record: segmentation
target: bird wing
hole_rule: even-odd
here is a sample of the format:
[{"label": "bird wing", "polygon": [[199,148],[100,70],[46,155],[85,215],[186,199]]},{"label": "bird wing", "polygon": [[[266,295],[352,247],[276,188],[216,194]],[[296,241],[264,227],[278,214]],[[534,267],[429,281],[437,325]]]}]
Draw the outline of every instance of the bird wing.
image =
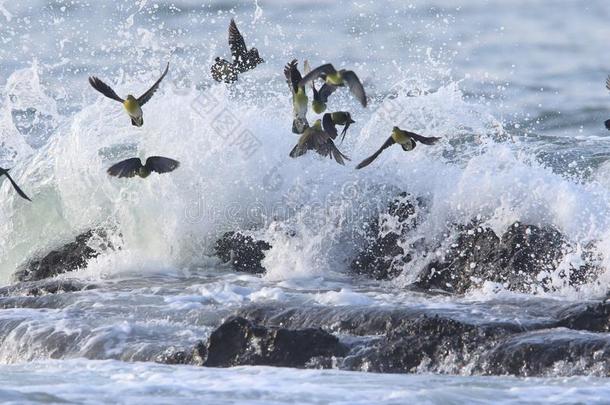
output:
[{"label": "bird wing", "polygon": [[222,58],[216,58],[214,65],[212,65],[210,70],[213,78],[219,82],[231,83],[236,81],[238,77],[238,69],[232,64],[226,60]]},{"label": "bird wing", "polygon": [[246,56],[247,50],[245,42],[243,37],[238,29],[234,19],[231,20],[229,27],[229,35],[228,40],[232,55],[233,63],[237,64],[243,62]]},{"label": "bird wing", "polygon": [[356,167],[356,169],[361,169],[367,166],[371,163],[386,149],[391,146],[395,143],[394,139],[390,136],[382,146],[372,155],[364,160],[359,164]]},{"label": "bird wing", "polygon": [[343,80],[348,84],[350,91],[359,101],[363,107],[367,107],[367,101],[365,92],[361,82],[356,74],[352,71],[346,71],[342,73]]},{"label": "bird wing", "polygon": [[321,76],[321,75],[334,73],[336,71],[332,64],[326,64],[316,68],[307,74],[302,79],[299,84],[301,86],[305,86],[309,82],[315,80]]},{"label": "bird wing", "polygon": [[610,75],[609,75],[606,81],[606,87],[609,91],[610,89]]},{"label": "bird wing", "polygon": [[326,113],[323,117],[322,122],[322,126],[324,130],[333,140],[338,136],[338,131],[337,133],[336,127],[332,119],[332,114],[330,113]]},{"label": "bird wing", "polygon": [[158,89],[159,85],[164,78],[168,72],[169,66],[169,62],[168,62],[164,71],[160,78],[154,83],[152,87],[148,90],[141,96],[137,99],[139,105],[142,106],[148,102],[152,97]]},{"label": "bird wing", "polygon": [[119,177],[119,178],[130,177],[128,178],[134,177],[142,166],[142,161],[138,158],[130,158],[115,164],[108,169],[107,172],[109,175]]},{"label": "bird wing", "polygon": [[111,87],[95,76],[92,76],[88,79],[91,86],[99,92],[105,96],[109,98],[123,103],[125,101],[120,97],[116,93]]},{"label": "bird wing", "polygon": [[610,129],[610,119],[608,120],[607,120],[604,122],[605,126],[609,131]]},{"label": "bird wing", "polygon": [[285,66],[284,70],[284,74],[286,78],[288,84],[293,94],[297,92],[299,83],[302,77],[297,67],[298,63],[296,59],[294,59]]},{"label": "bird wing", "polygon": [[5,170],[3,174],[4,174],[12,185],[15,190],[18,194],[18,195],[27,200],[31,202],[31,200],[22,190],[16,183],[9,174],[7,169]]},{"label": "bird wing", "polygon": [[156,156],[151,156],[146,161],[145,167],[152,171],[162,174],[163,173],[167,173],[172,171],[179,167],[180,163],[178,161],[168,158]]},{"label": "bird wing", "polygon": [[322,86],[319,90],[319,98],[321,102],[326,103],[328,99],[329,96],[333,93],[334,93],[337,88],[338,87],[333,85],[326,83],[322,85]]},{"label": "bird wing", "polygon": [[406,131],[409,137],[410,137],[416,141],[426,145],[432,145],[434,144],[442,138],[436,137],[426,137],[412,132]]}]

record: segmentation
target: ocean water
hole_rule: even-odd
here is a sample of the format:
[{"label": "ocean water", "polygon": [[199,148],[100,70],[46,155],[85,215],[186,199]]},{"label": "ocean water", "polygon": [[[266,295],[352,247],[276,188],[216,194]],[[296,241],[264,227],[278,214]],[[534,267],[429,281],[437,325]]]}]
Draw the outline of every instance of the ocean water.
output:
[{"label": "ocean water", "polygon": [[[117,250],[104,252],[84,269],[70,275],[100,285],[99,289],[24,301],[3,297],[0,321],[13,327],[0,341],[0,401],[19,403],[198,402],[231,403],[403,403],[410,400],[425,403],[604,403],[607,399],[610,382],[595,376],[570,377],[560,371],[545,378],[481,377],[466,373],[393,375],[350,372],[243,367],[222,370],[156,364],[149,361],[167,346],[188,347],[208,336],[220,319],[247,305],[419,308],[472,321],[481,318],[542,322],[559,304],[604,298],[610,273],[610,263],[603,257],[604,272],[595,283],[576,289],[565,285],[550,293],[518,294],[489,287],[461,297],[431,296],[406,291],[403,286],[416,277],[414,265],[391,283],[356,279],[347,270],[366,221],[402,189],[427,200],[429,211],[417,232],[431,240],[445,233],[447,223],[466,223],[478,216],[499,232],[516,221],[555,226],[577,247],[594,241],[602,256],[610,244],[610,150],[603,122],[610,117],[610,98],[604,82],[610,69],[604,56],[609,34],[610,5],[603,1],[316,1],[38,1],[0,2],[0,160],[34,201],[31,205],[18,198],[5,180],[0,186],[0,284],[7,285],[16,268],[29,257],[72,239],[85,229],[104,227]],[[333,108],[351,111],[356,122],[340,149],[353,159],[346,168],[311,154],[296,160],[287,157],[297,138],[291,132],[291,104],[281,69],[292,58],[350,68],[360,75],[371,101],[365,110],[343,91],[332,98]],[[274,245],[263,261],[268,273],[261,277],[234,273],[212,256],[215,240],[227,230],[244,229]],[[234,16],[248,44],[257,47],[266,61],[232,87],[213,82],[208,69],[216,56],[229,57],[225,30]],[[159,91],[144,108],[144,127],[134,128],[116,103],[101,97],[88,84],[87,77],[94,74],[112,84],[119,94],[144,92],[169,60],[170,70]],[[105,169],[122,158],[159,154],[180,160],[181,168],[170,175],[152,176],[142,182],[108,178]],[[355,164],[383,144],[394,124],[442,140],[435,148],[420,147],[409,154],[390,149],[366,170],[354,171]]]}]

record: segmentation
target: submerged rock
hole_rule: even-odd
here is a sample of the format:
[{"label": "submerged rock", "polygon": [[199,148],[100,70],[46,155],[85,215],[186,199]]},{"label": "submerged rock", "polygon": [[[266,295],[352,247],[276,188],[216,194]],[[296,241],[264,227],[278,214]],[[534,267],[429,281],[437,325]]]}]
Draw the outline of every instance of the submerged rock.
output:
[{"label": "submerged rock", "polygon": [[351,263],[351,268],[354,273],[367,276],[379,280],[383,280],[395,278],[403,271],[404,265],[411,261],[411,257],[401,245],[401,236],[411,228],[416,211],[416,207],[408,193],[402,193],[389,204],[387,213],[383,213],[369,223],[367,231],[367,243],[363,249]]},{"label": "submerged rock", "polygon": [[32,259],[22,265],[13,276],[13,280],[21,282],[41,280],[86,267],[89,260],[98,256],[100,252],[109,248],[113,248],[112,244],[108,241],[106,231],[101,229],[97,229],[87,231],[77,236],[75,241],[66,244],[45,254],[38,258]]},{"label": "submerged rock", "polygon": [[269,328],[255,324],[241,317],[232,317],[215,330],[210,337],[207,349],[207,357],[203,365],[210,367],[228,367],[242,365],[262,365],[300,368],[316,364],[329,364],[322,360],[344,355],[346,350],[336,337],[320,329],[311,329],[293,330],[282,328]]},{"label": "submerged rock", "polygon": [[0,288],[0,297],[19,296],[39,296],[43,295],[82,291],[98,288],[95,285],[82,282],[78,280],[70,279],[61,280],[57,279],[52,280],[46,280],[23,282]]},{"label": "submerged rock", "polygon": [[265,256],[265,251],[271,249],[271,245],[265,241],[259,240],[254,240],[251,236],[245,235],[239,232],[226,232],[216,243],[215,250],[217,255],[223,263],[231,263],[232,267],[237,271],[257,274],[261,274],[266,271],[261,263]]}]

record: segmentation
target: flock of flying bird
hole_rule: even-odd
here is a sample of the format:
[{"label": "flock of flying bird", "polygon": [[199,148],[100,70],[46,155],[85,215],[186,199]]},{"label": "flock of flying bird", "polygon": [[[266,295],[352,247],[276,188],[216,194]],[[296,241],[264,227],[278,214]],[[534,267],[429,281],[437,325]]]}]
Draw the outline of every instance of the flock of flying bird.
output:
[{"label": "flock of flying bird", "polygon": [[[300,136],[296,146],[291,150],[289,155],[294,158],[301,156],[310,151],[314,151],[323,156],[332,158],[338,163],[344,165],[349,158],[338,149],[334,142],[339,135],[336,126],[342,126],[341,141],[345,138],[348,128],[355,123],[350,113],[345,111],[327,112],[329,98],[339,87],[347,87],[352,95],[358,100],[363,107],[367,107],[367,97],[363,86],[357,75],[351,70],[336,70],[332,64],[326,64],[311,70],[307,62],[304,62],[304,76],[299,72],[297,60],[293,60],[285,66],[284,73],[292,95],[293,113],[292,132]],[[238,80],[238,76],[264,62],[256,48],[248,49],[243,38],[233,19],[230,21],[228,41],[232,56],[231,61],[217,57],[211,69],[212,78],[219,82],[232,83]],[[150,100],[169,71],[169,62],[160,78],[139,98],[129,94],[123,100],[111,87],[95,76],[89,78],[90,85],[105,96],[122,104],[130,118],[133,126],[141,127],[144,123],[142,107]],[[106,171],[109,175],[119,177],[148,177],[152,172],[161,173],[168,173],[179,167],[180,163],[176,160],[159,156],[150,156],[144,164],[137,157],[124,160],[113,165]],[[356,166],[358,170],[370,164],[386,149],[394,144],[400,145],[404,151],[411,151],[419,143],[431,146],[441,138],[422,136],[394,126],[389,137],[375,153]],[[317,114],[323,114],[322,118],[315,121],[310,126],[307,117],[309,107],[307,87],[311,87],[312,97],[311,108]],[[10,176],[7,169],[0,168],[0,176],[6,176],[18,194],[25,199],[31,201]],[[316,85],[317,80],[322,80],[323,84],[317,89]],[[610,119],[606,124],[610,130]],[[607,85],[610,90],[610,78]]]}]

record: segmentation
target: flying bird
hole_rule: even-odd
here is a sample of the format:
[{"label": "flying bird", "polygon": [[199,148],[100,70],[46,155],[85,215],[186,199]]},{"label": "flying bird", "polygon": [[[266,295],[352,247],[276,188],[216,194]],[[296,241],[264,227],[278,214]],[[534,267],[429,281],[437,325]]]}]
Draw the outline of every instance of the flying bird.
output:
[{"label": "flying bird", "polygon": [[110,167],[107,171],[109,175],[121,178],[130,178],[136,176],[143,178],[148,177],[153,172],[161,174],[171,172],[179,167],[180,163],[178,161],[165,157],[154,156],[147,158],[144,166],[139,158],[131,158],[120,162]]},{"label": "flying bird", "polygon": [[344,127],[341,133],[342,138],[340,142],[343,142],[347,131],[351,124],[356,123],[352,118],[349,112],[338,111],[340,112],[327,113],[323,115],[322,122],[322,126],[325,132],[329,134],[333,140],[339,135],[336,128],[337,125],[345,126]]},{"label": "flying bird", "polygon": [[[318,90],[315,85],[315,80],[312,80],[311,83],[312,91],[313,95],[312,106],[313,111],[317,114],[321,114],[325,112],[327,108],[327,102],[330,95],[335,92],[338,87],[327,83],[324,83],[320,89]],[[307,75],[311,70],[307,61],[304,61],[304,71]]]},{"label": "flying bird", "polygon": [[237,81],[239,73],[243,73],[254,68],[258,65],[264,62],[256,48],[247,49],[244,38],[238,29],[234,19],[231,19],[228,32],[228,41],[232,56],[232,63],[223,58],[217,57],[214,64],[211,68],[211,72],[213,79],[219,82],[231,83]]},{"label": "flying bird", "polygon": [[131,124],[140,128],[143,124],[143,113],[141,107],[149,101],[158,89],[161,82],[167,74],[169,67],[169,61],[164,71],[160,78],[154,83],[152,87],[139,97],[137,98],[130,94],[127,95],[126,99],[120,98],[111,87],[98,78],[94,76],[89,77],[89,82],[92,87],[107,97],[122,103],[131,119]]},{"label": "flying bird", "polygon": [[[317,80],[319,78],[323,79],[328,86],[343,87],[347,84],[351,93],[356,97],[363,107],[367,107],[367,101],[364,89],[358,77],[353,71],[344,69],[337,71],[332,64],[327,64],[320,66],[310,72],[301,80],[300,85],[305,86],[308,82]],[[326,99],[335,89],[325,90]],[[321,95],[320,97],[321,101],[323,98]],[[319,92],[323,92],[321,88]]]},{"label": "flying bird", "polygon": [[367,166],[371,163],[386,149],[394,144],[399,144],[404,151],[412,151],[416,146],[416,141],[426,145],[433,145],[441,138],[435,137],[425,137],[409,131],[403,130],[395,126],[392,131],[391,135],[381,147],[381,148],[372,155],[357,165],[356,169],[361,169]]},{"label": "flying bird", "polygon": [[16,183],[8,173],[10,169],[5,169],[0,167],[0,177],[4,175],[4,177],[5,175],[19,196],[31,202],[31,200],[22,190]]},{"label": "flying bird", "polygon": [[298,64],[296,59],[294,59],[285,66],[284,70],[284,74],[292,94],[293,112],[293,119],[292,132],[296,134],[302,134],[309,125],[306,117],[308,109],[308,98],[304,87],[298,85],[302,77],[297,66]]},{"label": "flying bird", "polygon": [[350,160],[347,156],[340,152],[334,143],[332,137],[322,129],[320,120],[316,120],[312,127],[308,127],[300,137],[297,144],[290,153],[290,157],[295,158],[303,155],[312,149],[322,156],[326,157],[328,156],[332,158],[338,163],[342,165],[345,164],[344,160]]}]

